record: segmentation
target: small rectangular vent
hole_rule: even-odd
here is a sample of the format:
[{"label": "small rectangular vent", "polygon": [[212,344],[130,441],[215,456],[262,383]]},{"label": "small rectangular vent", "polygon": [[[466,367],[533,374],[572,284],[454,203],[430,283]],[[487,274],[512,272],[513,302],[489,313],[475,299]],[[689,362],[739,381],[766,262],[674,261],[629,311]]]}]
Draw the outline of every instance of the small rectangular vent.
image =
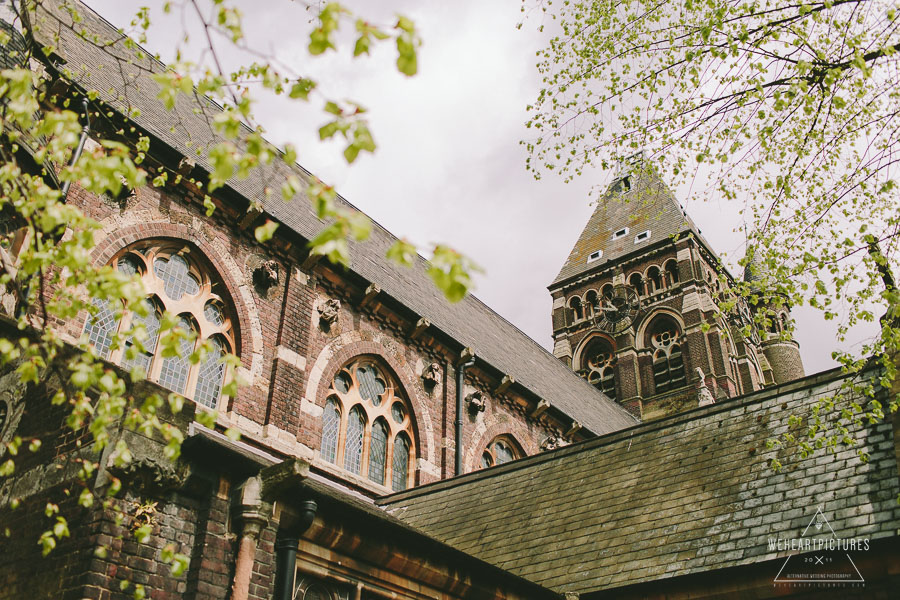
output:
[{"label": "small rectangular vent", "polygon": [[600,259],[601,258],[603,254],[602,250],[599,250],[592,253],[588,256],[587,262],[593,262]]},{"label": "small rectangular vent", "polygon": [[640,233],[635,236],[634,243],[637,244],[644,241],[648,240],[651,236],[651,230],[647,230]]},{"label": "small rectangular vent", "polygon": [[619,230],[614,233],[613,234],[612,239],[618,239],[627,235],[629,231],[628,227]]}]

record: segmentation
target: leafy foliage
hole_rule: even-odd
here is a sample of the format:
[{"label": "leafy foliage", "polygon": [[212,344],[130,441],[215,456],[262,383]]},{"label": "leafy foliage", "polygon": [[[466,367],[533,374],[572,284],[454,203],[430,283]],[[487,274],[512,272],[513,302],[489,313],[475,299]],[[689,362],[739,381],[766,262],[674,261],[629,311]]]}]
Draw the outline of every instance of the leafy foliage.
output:
[{"label": "leafy foliage", "polygon": [[[800,451],[853,443],[846,428],[882,418],[884,397],[891,412],[898,410],[897,392],[892,390],[900,341],[897,316],[898,295],[887,266],[896,264],[900,226],[900,197],[895,181],[900,122],[900,33],[896,1],[828,0],[798,3],[779,0],[752,2],[726,0],[655,2],[645,0],[547,1],[539,5],[553,20],[554,36],[537,57],[544,86],[529,109],[534,138],[524,142],[531,154],[527,163],[537,177],[544,171],[560,171],[570,180],[595,164],[607,169],[613,162],[640,151],[674,185],[690,184],[696,198],[716,197],[742,206],[742,216],[751,224],[747,248],[761,266],[758,285],[737,288],[754,305],[807,304],[822,310],[826,319],[840,319],[839,338],[843,339],[850,327],[885,314],[880,335],[863,346],[857,355],[837,351],[834,356],[850,374],[861,371],[870,356],[883,367],[882,385],[856,384],[810,416]],[[756,325],[764,325],[771,315],[759,310]]]},{"label": "leafy foliage", "polygon": [[[3,224],[0,273],[7,334],[0,336],[0,368],[15,371],[21,384],[46,382],[56,390],[50,402],[67,410],[66,424],[73,431],[88,435],[93,454],[78,465],[78,489],[66,489],[84,507],[99,505],[122,521],[129,508],[118,498],[124,483],[111,474],[102,492],[92,484],[100,469],[100,453],[111,445],[110,459],[119,468],[134,460],[128,445],[114,435],[118,425],[164,440],[166,455],[174,461],[179,455],[183,433],[159,415],[183,411],[185,400],[179,395],[138,397],[134,386],[147,375],[139,366],[127,373],[99,359],[95,348],[83,338],[73,345],[55,326],[98,314],[100,305],[113,307],[117,321],[127,312],[145,317],[149,309],[140,277],[92,263],[98,224],[65,198],[72,183],[91,193],[115,199],[146,184],[158,187],[188,183],[205,193],[203,204],[208,216],[216,209],[215,193],[224,186],[280,159],[295,170],[296,148],[276,149],[266,141],[252,111],[254,89],[282,95],[304,106],[319,100],[331,120],[319,131],[322,140],[339,134],[347,142],[343,157],[351,164],[361,152],[374,152],[376,145],[361,105],[324,98],[317,82],[279,63],[264,51],[249,46],[243,34],[241,12],[224,0],[188,0],[176,6],[167,3],[164,9],[191,12],[201,21],[209,65],[182,60],[154,76],[161,104],[170,111],[180,102],[196,103],[203,95],[222,105],[210,123],[220,141],[198,150],[212,166],[207,181],[144,166],[151,142],[134,128],[109,128],[113,113],[94,90],[66,94],[49,93],[41,61],[54,61],[55,47],[35,45],[13,46],[10,33],[0,33],[4,54],[19,61],[21,67],[0,70],[0,212]],[[376,44],[395,41],[398,70],[407,75],[415,74],[419,36],[412,21],[401,16],[393,26],[376,26],[336,3],[307,5],[318,16],[308,42],[312,56],[339,50],[336,33],[346,21],[355,26],[354,56],[368,55]],[[296,173],[278,184],[285,202],[306,195],[325,225],[310,243],[310,251],[345,266],[350,260],[348,238],[363,241],[372,227],[367,217],[340,202],[332,188],[317,180],[307,183]],[[460,300],[471,286],[466,258],[440,247],[434,267],[448,274],[434,279],[450,301]],[[196,335],[178,327],[178,315],[164,313],[161,319],[157,351],[164,357],[182,356],[185,338],[193,344]],[[14,477],[19,456],[41,449],[41,440],[13,438],[0,449],[0,477]],[[46,555],[71,533],[58,505],[50,503],[45,510],[48,526],[37,541]],[[137,318],[134,326],[112,334],[112,349],[126,348],[126,357],[135,358],[149,334]],[[84,19],[76,3],[59,3],[71,22],[58,24],[76,30],[85,43],[107,48],[113,41],[100,39],[79,25]],[[10,5],[18,16],[15,24],[27,38],[42,2],[26,0]],[[226,70],[222,63],[221,39],[254,61]],[[228,354],[221,359],[231,374],[221,393],[226,396],[238,394],[238,358]],[[154,506],[140,506],[132,533],[139,541],[148,535]],[[176,576],[185,571],[188,558],[169,545],[161,554]],[[131,25],[139,42],[152,26],[148,9],[139,8]],[[415,249],[400,241],[389,255],[402,265],[412,266]],[[253,232],[261,244],[278,235],[279,223],[269,218]],[[203,361],[212,348],[204,341],[187,358],[193,365]],[[216,413],[198,409],[195,420],[213,427]],[[146,53],[128,38],[119,41],[140,60]],[[90,132],[94,143],[84,144],[90,122],[107,124]],[[142,586],[134,586],[135,598],[147,594]],[[140,117],[135,108],[126,117]]]}]

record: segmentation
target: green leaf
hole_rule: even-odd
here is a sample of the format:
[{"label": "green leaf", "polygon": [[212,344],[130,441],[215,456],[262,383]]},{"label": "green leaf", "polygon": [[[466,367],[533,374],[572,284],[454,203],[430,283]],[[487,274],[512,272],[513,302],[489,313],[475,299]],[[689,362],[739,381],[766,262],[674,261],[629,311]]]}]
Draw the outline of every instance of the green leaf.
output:
[{"label": "green leaf", "polygon": [[255,234],[256,240],[260,243],[264,243],[272,238],[279,224],[275,221],[267,220],[264,224],[255,228]]}]

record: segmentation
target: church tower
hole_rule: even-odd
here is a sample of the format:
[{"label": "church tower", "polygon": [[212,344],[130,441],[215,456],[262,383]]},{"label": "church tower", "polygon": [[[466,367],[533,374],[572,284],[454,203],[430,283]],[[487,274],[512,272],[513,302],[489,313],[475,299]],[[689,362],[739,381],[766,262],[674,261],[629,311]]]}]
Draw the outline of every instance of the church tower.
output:
[{"label": "church tower", "polygon": [[729,292],[732,279],[706,241],[656,172],[637,155],[623,162],[549,290],[553,299],[552,319],[555,356],[636,415],[649,420],[719,399],[754,391],[764,385],[759,349],[760,339],[741,335],[751,320],[747,305],[740,301],[730,315],[722,313],[715,301]]}]

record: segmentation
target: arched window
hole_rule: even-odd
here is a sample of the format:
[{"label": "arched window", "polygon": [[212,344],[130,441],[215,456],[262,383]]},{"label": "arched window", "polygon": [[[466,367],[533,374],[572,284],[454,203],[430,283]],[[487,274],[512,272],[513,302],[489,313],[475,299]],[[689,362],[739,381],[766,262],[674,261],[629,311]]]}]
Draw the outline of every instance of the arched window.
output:
[{"label": "arched window", "polygon": [[501,435],[493,439],[487,446],[482,454],[481,463],[481,468],[487,468],[503,464],[522,457],[524,454],[516,441],[509,436],[505,435]]},{"label": "arched window", "polygon": [[367,478],[380,485],[390,485],[394,491],[408,489],[412,475],[409,467],[414,461],[412,418],[408,402],[396,381],[370,357],[358,357],[340,369],[334,378],[326,399],[322,420],[322,439],[319,452],[324,460],[342,466],[347,471]]},{"label": "arched window", "polygon": [[642,296],[646,294],[643,277],[641,273],[636,273],[632,274],[629,278],[629,285],[635,289],[639,296]]},{"label": "arched window", "polygon": [[595,337],[590,340],[582,353],[580,362],[582,367],[580,372],[590,383],[603,392],[611,399],[616,400],[615,369],[615,351],[611,342],[603,337]]},{"label": "arched window", "polygon": [[660,315],[654,319],[647,331],[645,343],[653,350],[653,373],[656,393],[661,393],[682,387],[686,384],[686,380],[679,326],[670,316]]},{"label": "arched window", "polygon": [[574,320],[580,320],[584,317],[584,313],[580,296],[575,296],[569,300],[569,306],[573,313]]},{"label": "arched window", "polygon": [[664,268],[668,285],[673,285],[679,283],[679,276],[677,264],[676,260],[670,260],[665,263]]},{"label": "arched window", "polygon": [[[140,276],[148,297],[140,310],[130,311],[104,300],[93,299],[95,310],[84,325],[83,335],[93,347],[98,356],[129,369],[140,368],[149,379],[206,407],[216,408],[226,376],[226,366],[221,360],[225,354],[236,352],[235,335],[223,285],[197,253],[183,243],[170,240],[145,240],[123,250],[111,262],[120,273]],[[180,356],[163,357],[159,342],[159,333],[163,311],[179,315],[175,330],[198,334],[195,342],[183,337],[178,344]],[[195,365],[189,358],[201,343],[207,348],[204,359]]]},{"label": "arched window", "polygon": [[589,318],[593,316],[598,299],[598,295],[596,291],[591,290],[586,293],[585,298],[584,306],[585,310],[585,316]]},{"label": "arched window", "polygon": [[648,293],[653,293],[663,289],[663,280],[659,268],[654,266],[647,270],[648,289]]}]

